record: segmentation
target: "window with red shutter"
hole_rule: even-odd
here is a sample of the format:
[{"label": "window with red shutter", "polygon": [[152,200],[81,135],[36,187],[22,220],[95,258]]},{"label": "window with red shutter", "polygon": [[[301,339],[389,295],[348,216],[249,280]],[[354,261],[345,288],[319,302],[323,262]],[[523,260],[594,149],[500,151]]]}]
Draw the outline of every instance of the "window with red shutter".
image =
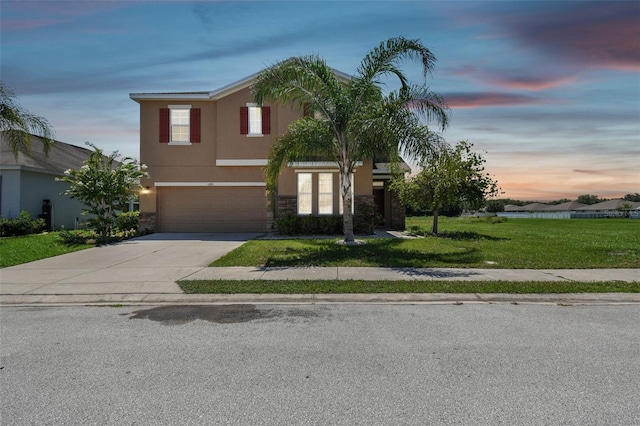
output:
[{"label": "window with red shutter", "polygon": [[169,108],[161,108],[159,112],[159,143],[169,143],[170,127],[170,112]]},{"label": "window with red shutter", "polygon": [[201,110],[198,108],[194,108],[190,110],[190,143],[201,143]]},{"label": "window with red shutter", "polygon": [[240,134],[245,135],[249,134],[249,126],[248,107],[241,107],[240,110]]},{"label": "window with red shutter", "polygon": [[270,107],[264,107],[263,105],[262,110],[262,134],[269,134],[271,133],[271,129],[270,120],[271,122],[270,113]]}]

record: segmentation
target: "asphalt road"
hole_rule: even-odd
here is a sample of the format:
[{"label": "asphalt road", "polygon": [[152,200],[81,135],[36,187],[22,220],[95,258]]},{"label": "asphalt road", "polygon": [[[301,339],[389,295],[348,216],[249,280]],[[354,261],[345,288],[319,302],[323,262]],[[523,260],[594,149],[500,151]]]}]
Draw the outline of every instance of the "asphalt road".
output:
[{"label": "asphalt road", "polygon": [[251,305],[192,307],[1,307],[0,312],[0,425],[44,424],[53,425],[164,425],[227,424],[250,425],[355,424],[456,425],[640,425],[640,306],[466,305]]}]

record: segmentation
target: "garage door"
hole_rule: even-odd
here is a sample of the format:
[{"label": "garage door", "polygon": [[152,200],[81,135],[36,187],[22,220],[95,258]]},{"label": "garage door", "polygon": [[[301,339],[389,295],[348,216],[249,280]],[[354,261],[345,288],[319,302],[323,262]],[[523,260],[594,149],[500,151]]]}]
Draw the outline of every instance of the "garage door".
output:
[{"label": "garage door", "polygon": [[157,193],[157,226],[159,232],[266,232],[267,201],[264,187],[159,187]]}]

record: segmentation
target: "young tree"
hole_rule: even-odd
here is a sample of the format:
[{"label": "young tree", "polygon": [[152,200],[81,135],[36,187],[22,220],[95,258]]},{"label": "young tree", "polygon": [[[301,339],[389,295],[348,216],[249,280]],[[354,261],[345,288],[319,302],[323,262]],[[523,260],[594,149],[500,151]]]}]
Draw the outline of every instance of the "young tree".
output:
[{"label": "young tree", "polygon": [[15,96],[13,92],[0,81],[0,131],[4,132],[4,136],[12,150],[17,162],[19,149],[23,148],[28,155],[31,151],[31,135],[40,136],[43,140],[43,148],[46,155],[54,142],[52,128],[46,119],[32,114],[25,110],[14,100]]},{"label": "young tree", "polygon": [[[354,76],[349,79],[339,79],[334,70],[327,66],[324,60],[316,56],[295,57],[278,63],[262,72],[253,87],[256,102],[260,105],[267,99],[307,109],[307,116],[290,124],[286,132],[271,148],[266,173],[268,189],[273,193],[281,168],[288,162],[320,158],[337,162],[341,179],[341,196],[343,201],[344,243],[354,243],[352,208],[351,176],[358,161],[376,156],[384,157],[397,165],[400,153],[421,158],[433,150],[441,141],[439,137],[421,124],[419,118],[434,119],[444,129],[448,123],[448,109],[443,99],[423,86],[410,85],[399,65],[403,59],[416,59],[420,64],[425,78],[432,72],[436,60],[432,53],[418,41],[399,37],[390,39],[371,51],[362,61]],[[400,88],[384,95],[381,85],[384,77],[398,78]]]},{"label": "young tree", "polygon": [[65,176],[56,180],[68,182],[71,186],[64,194],[83,202],[87,208],[81,214],[91,214],[96,215],[92,222],[98,233],[104,237],[112,235],[114,223],[119,212],[124,210],[129,200],[137,191],[140,187],[139,180],[147,175],[146,166],[140,164],[132,158],[126,157],[118,162],[119,154],[115,152],[108,156],[103,155],[103,151],[91,144],[86,143],[95,149],[80,169],[65,171]]},{"label": "young tree", "polygon": [[401,201],[405,204],[416,209],[429,210],[433,211],[433,222],[432,233],[438,235],[438,218],[440,209],[447,205],[463,204],[470,209],[477,209],[483,206],[487,197],[496,196],[500,191],[497,182],[484,172],[484,164],[486,160],[480,154],[472,152],[473,145],[461,140],[454,148],[449,148],[433,154],[423,162],[421,171],[415,176],[409,179],[397,178],[391,184],[393,190],[397,192]]}]

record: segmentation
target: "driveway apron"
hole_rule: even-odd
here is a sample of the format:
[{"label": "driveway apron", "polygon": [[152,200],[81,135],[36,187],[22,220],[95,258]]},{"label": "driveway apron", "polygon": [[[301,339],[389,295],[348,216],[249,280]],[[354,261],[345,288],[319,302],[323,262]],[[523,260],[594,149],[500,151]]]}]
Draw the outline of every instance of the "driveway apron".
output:
[{"label": "driveway apron", "polygon": [[164,234],[160,233],[145,236],[110,245],[93,248],[6,268],[0,270],[0,295],[72,295],[95,294],[177,294],[183,293],[175,282],[206,268],[208,264],[260,234],[228,234],[210,233],[188,234]]}]

